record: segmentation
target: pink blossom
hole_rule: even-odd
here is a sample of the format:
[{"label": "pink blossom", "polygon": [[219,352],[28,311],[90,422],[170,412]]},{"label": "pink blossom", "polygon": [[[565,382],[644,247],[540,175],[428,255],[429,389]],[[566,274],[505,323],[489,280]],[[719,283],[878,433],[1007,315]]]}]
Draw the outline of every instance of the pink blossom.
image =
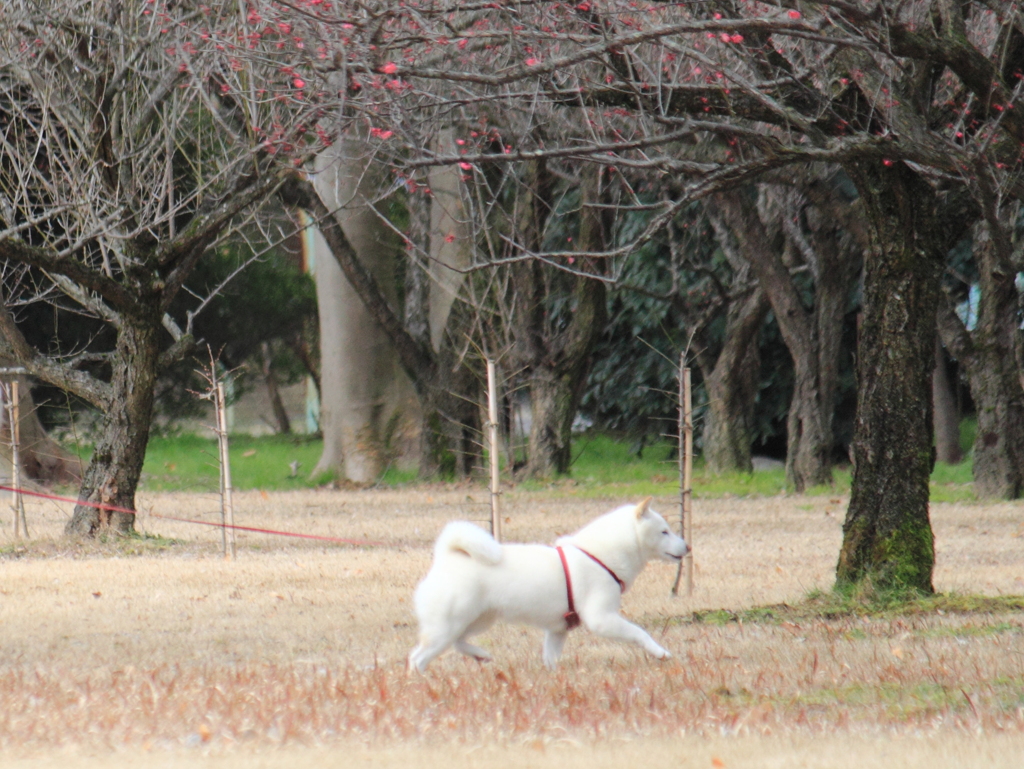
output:
[{"label": "pink blossom", "polygon": [[796,10],[790,10],[788,13],[789,18],[795,20],[801,18],[801,13]]},{"label": "pink blossom", "polygon": [[393,62],[389,62],[382,66],[380,71],[385,74],[395,74],[398,70],[398,65]]}]

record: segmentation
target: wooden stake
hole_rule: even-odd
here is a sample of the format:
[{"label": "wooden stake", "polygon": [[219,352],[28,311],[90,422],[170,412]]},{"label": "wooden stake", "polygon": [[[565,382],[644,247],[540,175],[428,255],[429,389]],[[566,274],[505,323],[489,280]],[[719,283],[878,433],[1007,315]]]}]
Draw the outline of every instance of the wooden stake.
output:
[{"label": "wooden stake", "polygon": [[219,381],[216,383],[215,408],[218,425],[218,436],[220,465],[222,532],[222,544],[225,559],[235,560],[236,555],[232,494],[232,486],[228,448],[228,438],[226,414],[226,404],[223,383]]},{"label": "wooden stake", "polygon": [[500,484],[499,469],[498,421],[497,410],[496,375],[494,362],[488,359],[486,363],[487,367],[488,393],[488,421],[489,443],[490,476],[491,522],[492,534],[496,540],[500,542],[501,536],[501,525],[499,507]]},{"label": "wooden stake", "polygon": [[10,433],[12,464],[12,485],[13,489],[12,508],[14,515],[14,536],[17,540],[23,535],[28,538],[27,521],[21,489],[20,440],[20,425],[19,382],[15,379],[8,385],[3,385],[3,390],[6,397],[6,405],[10,427]]},{"label": "wooden stake", "polygon": [[[679,391],[679,464],[680,502],[680,531],[688,546],[692,548],[692,470],[693,436],[691,378],[691,370],[685,366],[685,352],[680,356]],[[677,595],[680,580],[685,566],[686,582],[686,594],[691,596],[693,588],[693,568],[692,551],[689,551],[679,565],[671,593]]]}]

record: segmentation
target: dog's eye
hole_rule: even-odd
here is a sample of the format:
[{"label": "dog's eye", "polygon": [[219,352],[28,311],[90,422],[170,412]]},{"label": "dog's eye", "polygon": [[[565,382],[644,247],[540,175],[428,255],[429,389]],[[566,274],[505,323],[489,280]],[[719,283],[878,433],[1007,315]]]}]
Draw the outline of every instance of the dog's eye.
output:
[{"label": "dog's eye", "polygon": [[665,535],[669,535],[669,531],[667,530],[663,530],[662,534]]}]

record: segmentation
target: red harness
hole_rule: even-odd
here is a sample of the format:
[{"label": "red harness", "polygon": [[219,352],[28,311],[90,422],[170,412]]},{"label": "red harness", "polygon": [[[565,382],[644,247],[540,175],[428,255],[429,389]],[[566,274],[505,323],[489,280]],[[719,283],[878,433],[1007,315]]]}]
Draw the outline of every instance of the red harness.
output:
[{"label": "red harness", "polygon": [[[566,585],[568,604],[568,611],[563,615],[567,625],[567,630],[573,630],[581,624],[580,618],[575,609],[572,583],[566,557],[562,546],[555,546],[562,564]],[[580,547],[573,545],[578,550],[590,558],[600,566],[616,581],[620,588],[620,592],[624,593],[627,587],[624,581],[617,576],[608,566],[597,557]]]}]

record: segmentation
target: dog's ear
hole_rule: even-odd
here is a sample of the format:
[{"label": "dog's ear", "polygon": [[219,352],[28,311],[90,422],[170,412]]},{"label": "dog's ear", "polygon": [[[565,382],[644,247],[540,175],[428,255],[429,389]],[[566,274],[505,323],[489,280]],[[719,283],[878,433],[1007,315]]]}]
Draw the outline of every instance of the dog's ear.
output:
[{"label": "dog's ear", "polygon": [[638,520],[646,514],[648,510],[653,497],[647,497],[638,504],[635,509],[635,516]]}]

